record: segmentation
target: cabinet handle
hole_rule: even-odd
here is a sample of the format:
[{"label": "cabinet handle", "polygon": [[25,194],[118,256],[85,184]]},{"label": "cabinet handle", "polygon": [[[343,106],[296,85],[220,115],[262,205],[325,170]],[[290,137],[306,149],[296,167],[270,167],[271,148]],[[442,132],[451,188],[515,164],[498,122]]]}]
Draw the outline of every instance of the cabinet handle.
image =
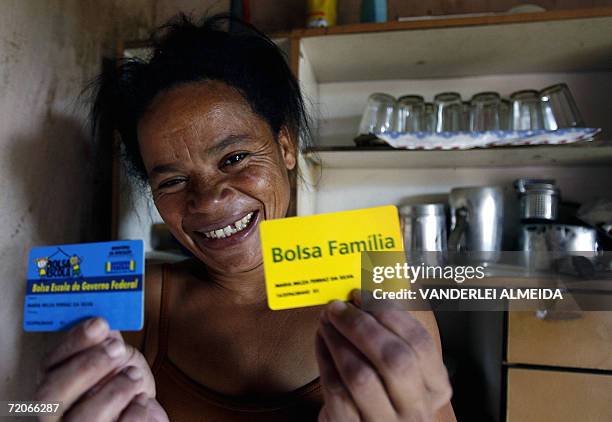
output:
[{"label": "cabinet handle", "polygon": [[448,250],[451,252],[460,252],[464,247],[467,225],[467,210],[464,206],[456,210],[456,221],[455,225],[452,230],[448,239]]},{"label": "cabinet handle", "polygon": [[557,310],[553,309],[539,309],[535,311],[535,315],[537,319],[544,320],[574,320],[582,318],[584,312],[580,310]]}]

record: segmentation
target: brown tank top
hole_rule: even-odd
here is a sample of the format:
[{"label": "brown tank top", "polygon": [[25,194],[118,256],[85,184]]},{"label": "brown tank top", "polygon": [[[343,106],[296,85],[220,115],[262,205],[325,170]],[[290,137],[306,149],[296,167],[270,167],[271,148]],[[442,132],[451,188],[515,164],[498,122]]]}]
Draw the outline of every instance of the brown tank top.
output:
[{"label": "brown tank top", "polygon": [[[172,422],[223,421],[235,422],[280,421],[316,421],[323,399],[318,378],[294,391],[277,395],[273,397],[264,399],[245,396],[236,397],[220,394],[196,382],[178,368],[167,356],[168,320],[167,312],[170,283],[166,265],[162,265],[161,294],[159,320],[157,327],[148,326],[145,335],[145,349],[147,341],[157,341],[157,350],[151,367],[156,382],[157,398]],[[157,335],[149,335],[149,331],[156,327],[158,331]]]}]

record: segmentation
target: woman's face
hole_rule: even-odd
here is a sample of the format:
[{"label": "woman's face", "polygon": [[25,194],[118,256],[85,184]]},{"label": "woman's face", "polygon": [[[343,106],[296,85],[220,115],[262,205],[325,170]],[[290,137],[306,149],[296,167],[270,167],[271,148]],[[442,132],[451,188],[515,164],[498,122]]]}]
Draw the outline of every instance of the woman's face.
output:
[{"label": "woman's face", "polygon": [[296,163],[295,145],[284,130],[275,138],[267,122],[254,113],[247,102],[236,90],[221,82],[209,81],[182,85],[159,94],[138,124],[138,137],[141,155],[145,165],[156,206],[163,219],[176,239],[212,270],[224,273],[237,273],[252,270],[262,264],[258,223],[266,219],[282,218],[286,215],[290,198],[288,171],[294,168]]}]

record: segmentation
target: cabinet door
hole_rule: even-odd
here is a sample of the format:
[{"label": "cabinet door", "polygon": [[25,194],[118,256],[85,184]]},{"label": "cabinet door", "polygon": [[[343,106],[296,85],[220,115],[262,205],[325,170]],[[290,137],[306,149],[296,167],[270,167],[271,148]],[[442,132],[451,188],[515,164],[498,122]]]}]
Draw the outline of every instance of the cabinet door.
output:
[{"label": "cabinet door", "polygon": [[597,422],[612,421],[612,376],[608,375],[575,373],[511,368],[508,372],[507,422]]},{"label": "cabinet door", "polygon": [[536,317],[534,312],[509,312],[507,359],[509,363],[517,363],[612,370],[612,312],[596,311],[598,312],[583,312],[579,318],[571,320],[541,320]]}]

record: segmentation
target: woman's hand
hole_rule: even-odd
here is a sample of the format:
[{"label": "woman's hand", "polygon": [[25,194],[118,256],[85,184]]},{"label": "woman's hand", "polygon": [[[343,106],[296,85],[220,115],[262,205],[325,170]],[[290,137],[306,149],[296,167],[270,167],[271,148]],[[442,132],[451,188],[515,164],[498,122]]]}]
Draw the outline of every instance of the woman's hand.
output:
[{"label": "woman's hand", "polygon": [[62,342],[44,358],[42,363],[43,377],[35,395],[35,400],[47,402],[53,401],[62,402],[62,415],[42,419],[48,421],[61,419],[67,421],[168,421],[167,415],[155,399],[155,383],[149,367],[142,354],[124,342],[120,332],[110,331],[107,322],[100,318],[94,318],[77,325],[68,332]]},{"label": "woman's hand", "polygon": [[448,404],[452,394],[447,372],[441,358],[441,354],[432,338],[422,325],[406,311],[391,310],[366,312],[353,304],[335,301],[324,309],[316,340],[317,356],[325,402],[319,416],[319,421],[434,421],[439,410]]}]

